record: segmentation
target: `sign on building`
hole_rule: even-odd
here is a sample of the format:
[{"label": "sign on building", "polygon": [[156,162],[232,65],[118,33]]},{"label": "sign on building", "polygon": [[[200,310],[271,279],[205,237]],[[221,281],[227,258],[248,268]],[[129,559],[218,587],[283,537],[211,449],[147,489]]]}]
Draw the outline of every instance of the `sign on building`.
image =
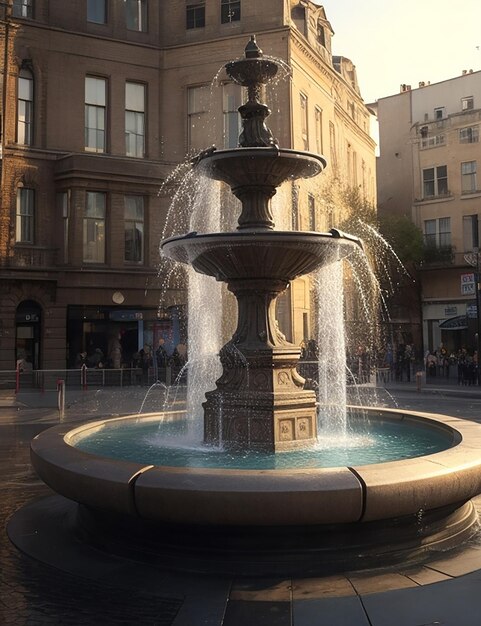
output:
[{"label": "sign on building", "polygon": [[475,274],[473,273],[468,273],[464,274],[461,274],[461,295],[473,295],[476,293],[476,289]]}]

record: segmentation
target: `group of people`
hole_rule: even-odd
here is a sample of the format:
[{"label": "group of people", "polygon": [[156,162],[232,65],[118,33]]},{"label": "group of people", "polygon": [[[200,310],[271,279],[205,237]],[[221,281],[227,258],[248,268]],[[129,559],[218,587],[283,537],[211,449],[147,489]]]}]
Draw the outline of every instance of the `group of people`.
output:
[{"label": "group of people", "polygon": [[457,381],[459,385],[478,385],[479,379],[478,354],[476,350],[469,351],[464,347],[456,351],[448,352],[442,344],[436,351],[427,351],[424,358],[426,375],[431,377],[438,376],[449,378],[455,375],[457,376]]}]

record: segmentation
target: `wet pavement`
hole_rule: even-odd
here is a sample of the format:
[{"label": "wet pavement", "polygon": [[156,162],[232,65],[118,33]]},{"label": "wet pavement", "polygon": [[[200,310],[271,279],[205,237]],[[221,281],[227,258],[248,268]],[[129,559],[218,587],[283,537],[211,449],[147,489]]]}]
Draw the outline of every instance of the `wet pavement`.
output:
[{"label": "wet pavement", "polygon": [[[59,423],[59,412],[50,408],[31,408],[35,401],[18,404],[13,394],[2,394],[0,405],[0,626],[103,625],[202,626],[434,626],[479,626],[481,607],[481,546],[475,542],[455,554],[443,556],[425,566],[407,567],[301,580],[221,579],[175,574],[146,569],[134,563],[120,570],[84,554],[84,561],[93,571],[76,572],[75,567],[58,569],[20,553],[10,542],[5,531],[7,522],[15,512],[41,499],[47,506],[52,492],[37,478],[29,463],[29,441],[45,428]],[[481,388],[461,389],[439,385],[417,391],[414,384],[392,384],[375,392],[385,405],[450,414],[481,422]],[[72,401],[63,419],[70,422],[115,414],[138,411],[146,390],[131,392],[94,394]],[[53,557],[51,562],[69,561],[68,552]],[[143,410],[152,410],[147,403]],[[64,550],[60,540],[58,550]]]}]

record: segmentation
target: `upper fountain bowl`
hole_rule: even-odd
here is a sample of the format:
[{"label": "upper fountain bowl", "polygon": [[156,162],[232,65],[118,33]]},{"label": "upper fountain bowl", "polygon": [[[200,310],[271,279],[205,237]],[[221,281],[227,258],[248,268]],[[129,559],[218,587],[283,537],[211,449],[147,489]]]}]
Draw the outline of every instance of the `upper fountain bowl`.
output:
[{"label": "upper fountain bowl", "polygon": [[227,183],[234,190],[239,187],[259,185],[276,188],[285,181],[316,176],[326,167],[326,159],[322,156],[317,154],[273,147],[257,148],[241,148],[213,151],[199,161],[197,166],[202,174],[209,178]]}]

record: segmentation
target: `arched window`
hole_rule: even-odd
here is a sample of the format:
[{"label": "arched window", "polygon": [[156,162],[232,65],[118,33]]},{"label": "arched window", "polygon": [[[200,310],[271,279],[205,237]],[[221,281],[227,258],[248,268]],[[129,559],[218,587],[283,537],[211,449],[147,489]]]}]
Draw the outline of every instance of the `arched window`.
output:
[{"label": "arched window", "polygon": [[17,124],[17,143],[25,145],[32,145],[33,139],[33,90],[34,85],[33,76],[30,70],[26,68],[22,68],[19,73],[18,82]]}]

